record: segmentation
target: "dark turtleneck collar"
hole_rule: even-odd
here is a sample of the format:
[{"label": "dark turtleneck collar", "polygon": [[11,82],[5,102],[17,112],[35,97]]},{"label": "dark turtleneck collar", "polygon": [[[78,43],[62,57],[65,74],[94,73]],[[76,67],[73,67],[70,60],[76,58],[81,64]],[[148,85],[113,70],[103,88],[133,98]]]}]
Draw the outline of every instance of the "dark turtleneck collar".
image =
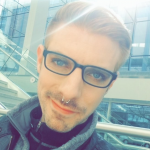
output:
[{"label": "dark turtleneck collar", "polygon": [[[37,127],[42,116],[41,107],[39,107],[41,106],[37,107],[31,111],[30,115],[31,119],[31,127],[32,127],[30,131],[30,133],[36,137],[39,141],[55,147],[59,147],[64,144],[68,141],[70,140],[78,134],[86,125],[86,123],[87,125],[90,121],[91,123],[92,115],[90,116],[86,122],[77,126],[70,131],[65,133],[61,133],[53,130],[48,127],[46,127],[48,126],[44,123],[41,124],[39,130]],[[30,145],[32,144],[31,142]]]}]

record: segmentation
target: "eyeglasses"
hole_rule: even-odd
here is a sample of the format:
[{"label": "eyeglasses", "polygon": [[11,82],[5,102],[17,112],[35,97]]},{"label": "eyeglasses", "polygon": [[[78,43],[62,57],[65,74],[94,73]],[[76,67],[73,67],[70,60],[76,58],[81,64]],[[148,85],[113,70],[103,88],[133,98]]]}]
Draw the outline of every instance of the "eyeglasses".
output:
[{"label": "eyeglasses", "polygon": [[70,74],[77,68],[81,68],[82,70],[82,77],[83,81],[92,86],[100,88],[105,88],[109,86],[113,80],[115,80],[117,76],[117,74],[102,68],[95,66],[90,65],[86,65],[84,66],[77,63],[77,62],[70,58],[64,55],[53,51],[49,51],[45,49],[43,53],[44,58],[44,64],[47,69],[52,72],[61,75],[66,76]]}]

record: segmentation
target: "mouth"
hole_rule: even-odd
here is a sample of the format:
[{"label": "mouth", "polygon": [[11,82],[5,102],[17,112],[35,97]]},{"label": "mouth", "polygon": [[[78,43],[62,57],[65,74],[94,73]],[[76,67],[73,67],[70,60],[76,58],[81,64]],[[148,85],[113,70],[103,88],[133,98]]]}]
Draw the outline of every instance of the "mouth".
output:
[{"label": "mouth", "polygon": [[54,109],[62,114],[69,115],[76,113],[75,112],[71,110],[64,108],[59,105],[52,100],[52,105]]}]

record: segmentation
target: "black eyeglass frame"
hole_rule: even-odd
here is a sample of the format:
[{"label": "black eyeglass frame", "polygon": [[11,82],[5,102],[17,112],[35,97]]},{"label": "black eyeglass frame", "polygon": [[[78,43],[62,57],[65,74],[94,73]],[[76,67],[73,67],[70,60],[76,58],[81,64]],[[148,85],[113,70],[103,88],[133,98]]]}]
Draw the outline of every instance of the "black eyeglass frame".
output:
[{"label": "black eyeglass frame", "polygon": [[[44,59],[45,57],[44,62],[44,64],[47,69],[52,72],[57,74],[65,76],[69,75],[77,68],[81,68],[82,72],[82,78],[84,82],[92,86],[99,88],[105,88],[109,86],[112,82],[114,80],[117,78],[117,74],[115,71],[114,73],[110,71],[103,68],[91,65],[82,65],[77,63],[76,61],[69,57],[59,53],[52,51],[51,51],[44,49],[43,53]],[[58,73],[50,69],[46,66],[46,60],[47,54],[48,54],[51,53],[59,55],[71,60],[72,61],[74,62],[74,67],[70,73],[66,74],[64,74]],[[107,85],[104,87],[97,86],[92,84],[88,82],[84,79],[84,71],[86,67],[92,67],[103,70],[111,74],[112,76],[112,78],[108,85]]]}]

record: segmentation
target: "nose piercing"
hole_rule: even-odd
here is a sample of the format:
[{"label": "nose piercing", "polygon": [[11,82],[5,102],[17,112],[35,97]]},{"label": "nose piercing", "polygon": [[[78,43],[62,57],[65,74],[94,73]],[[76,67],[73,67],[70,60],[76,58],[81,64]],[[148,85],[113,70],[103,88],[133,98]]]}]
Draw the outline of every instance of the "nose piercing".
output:
[{"label": "nose piercing", "polygon": [[71,100],[67,101],[65,102],[67,103],[71,102],[69,101]]},{"label": "nose piercing", "polygon": [[65,101],[63,96],[62,101],[63,102],[64,102],[68,104],[70,101],[71,100]]}]

